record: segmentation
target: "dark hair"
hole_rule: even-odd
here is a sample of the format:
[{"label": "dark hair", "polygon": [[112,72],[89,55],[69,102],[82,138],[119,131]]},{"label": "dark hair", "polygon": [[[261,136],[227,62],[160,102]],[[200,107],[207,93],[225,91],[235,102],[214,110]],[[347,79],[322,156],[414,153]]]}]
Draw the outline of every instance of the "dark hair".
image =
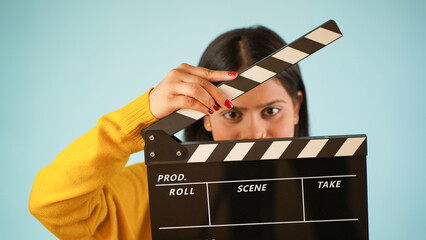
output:
[{"label": "dark hair", "polygon": [[[198,65],[205,68],[213,70],[239,71],[243,68],[248,67],[286,45],[285,41],[273,31],[263,26],[257,26],[257,27],[237,29],[225,33],[216,38],[207,48],[204,52]],[[295,128],[294,136],[296,137],[309,135],[307,103],[306,93],[299,67],[296,64],[286,70],[276,75],[276,76],[292,98],[294,102],[298,101],[297,92],[300,91],[303,93],[304,99],[300,107],[299,114],[299,121]],[[201,119],[185,129],[184,134],[185,141],[206,141],[213,140],[212,134],[204,129],[203,119]]]}]

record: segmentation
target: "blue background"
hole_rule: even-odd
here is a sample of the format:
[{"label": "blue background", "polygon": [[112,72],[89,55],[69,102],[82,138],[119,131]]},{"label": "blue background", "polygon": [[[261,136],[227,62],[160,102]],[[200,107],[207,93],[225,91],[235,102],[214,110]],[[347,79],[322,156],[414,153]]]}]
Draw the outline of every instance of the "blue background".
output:
[{"label": "blue background", "polygon": [[[126,0],[60,1],[0,0],[0,92],[1,120],[0,225],[1,239],[56,239],[29,213],[27,205],[32,183],[38,171],[53,160],[57,154],[72,141],[93,127],[102,115],[119,108],[157,84],[173,68],[184,62],[196,65],[201,54],[209,42],[218,35],[233,28],[262,24],[278,32],[287,42],[291,42],[329,19],[335,19],[345,36],[341,39],[301,62],[302,74],[307,85],[312,135],[335,135],[365,133],[368,137],[368,192],[370,239],[421,239],[426,235],[425,218],[426,187],[425,182],[426,87],[424,58],[426,51],[426,5],[424,1],[391,1],[387,0],[367,1],[258,1],[146,1]],[[139,153],[132,157],[130,163],[143,161],[143,155]]]}]

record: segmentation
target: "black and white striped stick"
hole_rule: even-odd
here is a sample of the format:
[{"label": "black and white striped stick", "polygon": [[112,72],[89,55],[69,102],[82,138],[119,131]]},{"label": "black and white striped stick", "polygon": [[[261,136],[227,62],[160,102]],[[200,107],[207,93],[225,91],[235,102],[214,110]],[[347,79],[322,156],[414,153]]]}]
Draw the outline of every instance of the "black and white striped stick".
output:
[{"label": "black and white striped stick", "polygon": [[291,139],[273,139],[236,141],[220,142],[215,142],[199,144],[193,144],[185,145],[189,152],[187,159],[187,163],[204,162],[240,161],[247,160],[264,160],[287,159],[314,158],[346,157],[357,156],[366,156],[366,135],[353,135],[351,136],[341,136]]},{"label": "black and white striped stick", "polygon": [[[149,164],[184,163],[226,162],[233,161],[267,160],[288,159],[315,158],[325,158],[344,157],[363,156],[367,155],[367,144],[366,135],[360,135],[320,137],[313,137],[269,139],[242,140],[189,143],[178,144],[164,143],[153,142],[149,139],[146,143],[146,149],[147,151],[145,161]],[[156,133],[158,140],[162,137]],[[163,148],[166,144],[169,148]]]},{"label": "black and white striped stick", "polygon": [[[298,39],[290,44],[283,47],[251,66],[239,73],[238,77],[231,81],[225,81],[217,85],[224,92],[228,99],[233,100],[283,71],[327,45],[343,36],[334,20],[330,20],[307,34]],[[200,112],[189,109],[180,109],[157,122],[145,130],[162,130],[171,135],[176,133],[205,116],[205,114]]]}]

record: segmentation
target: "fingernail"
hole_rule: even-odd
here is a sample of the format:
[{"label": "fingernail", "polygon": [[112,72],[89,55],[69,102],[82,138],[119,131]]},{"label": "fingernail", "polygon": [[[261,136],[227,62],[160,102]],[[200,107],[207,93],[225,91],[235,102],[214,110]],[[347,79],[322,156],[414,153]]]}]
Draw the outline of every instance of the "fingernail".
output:
[{"label": "fingernail", "polygon": [[230,109],[234,106],[233,105],[230,100],[227,99],[225,102],[225,106],[229,109]]},{"label": "fingernail", "polygon": [[217,112],[220,108],[216,103],[213,107]]},{"label": "fingernail", "polygon": [[236,76],[237,74],[237,72],[228,72],[228,75],[231,76]]},{"label": "fingernail", "polygon": [[208,112],[209,114],[213,114],[215,112],[213,110],[209,109]]}]

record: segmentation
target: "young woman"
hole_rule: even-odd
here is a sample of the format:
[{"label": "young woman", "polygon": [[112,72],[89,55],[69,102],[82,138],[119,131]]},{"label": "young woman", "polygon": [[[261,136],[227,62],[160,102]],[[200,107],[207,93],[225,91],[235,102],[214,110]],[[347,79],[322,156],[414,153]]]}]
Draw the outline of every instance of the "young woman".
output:
[{"label": "young woman", "polygon": [[210,44],[200,60],[199,67],[183,64],[169,72],[159,85],[117,111],[107,114],[100,119],[95,127],[72,143],[56,157],[54,161],[39,172],[34,182],[29,203],[30,212],[47,228],[60,239],[151,239],[148,193],[145,164],[137,164],[127,167],[125,165],[131,154],[143,150],[144,142],[139,132],[161,118],[181,108],[189,108],[208,114],[205,118],[186,129],[185,134],[186,140],[214,140],[304,136],[308,136],[308,117],[306,103],[306,95],[299,69],[296,65],[259,86],[231,103],[221,91],[211,83],[234,79],[239,71],[249,66],[283,46],[285,42],[275,33],[264,27],[246,29],[237,29],[221,35]]}]

